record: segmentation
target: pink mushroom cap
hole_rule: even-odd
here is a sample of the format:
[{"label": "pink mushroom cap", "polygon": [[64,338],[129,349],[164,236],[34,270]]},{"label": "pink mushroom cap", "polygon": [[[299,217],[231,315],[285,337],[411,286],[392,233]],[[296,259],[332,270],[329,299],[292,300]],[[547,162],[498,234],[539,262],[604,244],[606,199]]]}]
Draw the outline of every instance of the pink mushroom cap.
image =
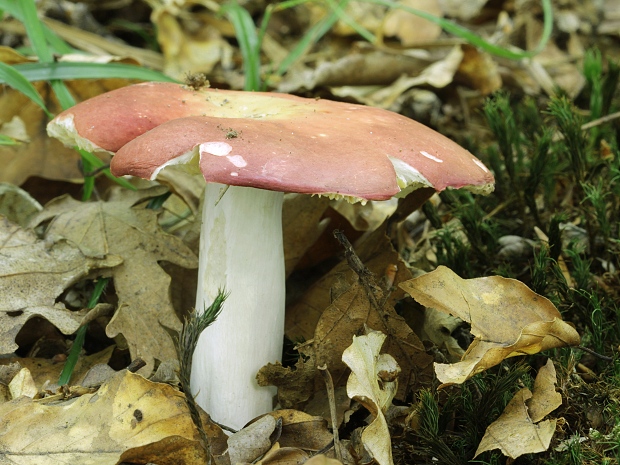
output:
[{"label": "pink mushroom cap", "polygon": [[454,142],[431,129],[397,113],[366,106],[273,93],[234,91],[203,88],[197,90],[181,85],[169,83],[143,83],[115,90],[83,102],[58,115],[48,126],[48,132],[62,141],[92,151],[115,152],[110,169],[116,175],[130,175],[152,179],[165,166],[197,161],[206,181],[272,190],[343,197],[353,200],[383,200],[419,187],[433,187],[437,192],[448,188],[468,188],[474,192],[486,194],[493,190],[494,177],[481,161]]}]

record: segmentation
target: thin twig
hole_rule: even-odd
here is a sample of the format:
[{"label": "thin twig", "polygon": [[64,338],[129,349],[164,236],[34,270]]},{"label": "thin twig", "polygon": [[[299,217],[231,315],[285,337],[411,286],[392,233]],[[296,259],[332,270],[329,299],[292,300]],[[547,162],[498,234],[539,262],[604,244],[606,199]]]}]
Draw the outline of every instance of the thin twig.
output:
[{"label": "thin twig", "polygon": [[588,353],[602,360],[610,362],[614,360],[614,358],[600,354],[584,346],[581,346],[581,345],[576,347],[576,348]]},{"label": "thin twig", "polygon": [[333,380],[326,364],[317,367],[321,374],[325,382],[330,410],[334,443],[336,458],[341,462],[343,462],[341,449],[340,449],[338,425],[337,413],[336,411],[335,394]]}]

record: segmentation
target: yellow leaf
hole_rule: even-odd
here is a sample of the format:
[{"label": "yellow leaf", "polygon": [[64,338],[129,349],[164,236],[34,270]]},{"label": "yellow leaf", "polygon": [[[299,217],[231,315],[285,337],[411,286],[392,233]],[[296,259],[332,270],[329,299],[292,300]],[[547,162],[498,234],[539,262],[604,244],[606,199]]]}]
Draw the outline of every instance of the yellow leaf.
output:
[{"label": "yellow leaf", "polygon": [[499,363],[508,357],[535,353],[553,348],[578,345],[580,341],[579,335],[574,328],[562,320],[559,312],[549,300],[535,293],[519,281],[496,276],[464,280],[446,267],[441,266],[432,272],[402,283],[399,286],[420,303],[460,318],[471,323],[471,331],[475,338],[460,362],[453,364],[435,364],[436,375],[442,383],[450,384],[459,383]]},{"label": "yellow leaf", "polygon": [[396,392],[398,383],[397,379],[400,369],[394,358],[387,354],[378,354],[386,338],[385,334],[378,331],[372,331],[364,336],[353,336],[353,343],[343,352],[342,359],[350,368],[352,372],[347,383],[347,392],[350,397],[358,401],[371,412],[374,417],[373,421],[366,427],[362,434],[362,441],[365,447],[380,465],[387,465],[392,464],[391,441],[385,414],[392,401]]},{"label": "yellow leaf", "polygon": [[556,375],[553,365],[550,359],[546,365],[540,369],[535,381],[534,392],[526,388],[522,389],[515,395],[499,418],[488,427],[476,451],[476,456],[483,452],[494,449],[500,449],[503,454],[514,459],[524,454],[542,452],[548,449],[552,437],[555,431],[556,419],[541,421],[546,415],[560,406],[562,402],[561,395],[555,391]]},{"label": "yellow leaf", "polygon": [[0,449],[7,463],[27,463],[34,463],[41,465],[64,463],[103,465],[125,461],[133,463],[147,463],[152,456],[161,465],[181,463],[188,464],[206,464],[206,457],[198,439],[198,434],[193,424],[183,395],[169,385],[151,382],[139,375],[124,371],[116,374],[95,393],[55,404],[42,404],[24,397],[0,405]]}]

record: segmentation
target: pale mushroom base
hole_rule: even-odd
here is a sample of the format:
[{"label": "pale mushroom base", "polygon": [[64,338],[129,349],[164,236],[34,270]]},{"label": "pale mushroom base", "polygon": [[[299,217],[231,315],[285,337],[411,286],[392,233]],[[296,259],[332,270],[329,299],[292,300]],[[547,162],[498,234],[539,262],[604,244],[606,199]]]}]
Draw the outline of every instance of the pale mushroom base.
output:
[{"label": "pale mushroom base", "polygon": [[221,288],[229,293],[221,313],[213,325],[207,328],[200,337],[193,359],[191,387],[198,403],[215,421],[239,430],[251,419],[272,410],[275,388],[258,387],[255,376],[259,369],[266,364],[281,359],[284,330],[285,278],[281,220],[283,193],[252,188],[230,186],[221,198],[225,185],[208,183],[206,187],[200,247],[200,259],[196,308],[202,311],[211,304]]}]

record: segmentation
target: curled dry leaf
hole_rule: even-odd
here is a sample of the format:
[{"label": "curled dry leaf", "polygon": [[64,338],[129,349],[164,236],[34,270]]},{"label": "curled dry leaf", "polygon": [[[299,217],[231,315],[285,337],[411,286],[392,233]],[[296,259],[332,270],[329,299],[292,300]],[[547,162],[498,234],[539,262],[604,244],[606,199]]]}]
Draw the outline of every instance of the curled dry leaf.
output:
[{"label": "curled dry leaf", "polygon": [[441,266],[432,272],[399,284],[403,289],[422,305],[440,310],[471,323],[471,331],[475,338],[460,362],[453,364],[435,364],[436,375],[442,383],[450,384],[461,383],[476,374],[498,364],[507,357],[531,354],[552,348],[579,345],[580,337],[574,328],[562,320],[559,312],[549,300],[535,293],[519,281],[497,276],[464,280],[446,267]]},{"label": "curled dry leaf", "polygon": [[23,463],[24,457],[28,457],[31,463],[44,465],[61,463],[75,463],[106,464],[122,462],[141,463],[156,462],[161,465],[206,463],[206,458],[197,433],[186,406],[184,396],[169,385],[151,382],[138,375],[125,371],[116,374],[95,393],[52,405],[38,404],[25,396],[0,405],[0,417],[2,421],[0,432],[0,450],[3,463]]},{"label": "curled dry leaf", "polygon": [[287,409],[271,411],[268,415],[281,420],[282,424],[281,434],[278,440],[279,444],[285,448],[297,448],[312,452],[316,452],[325,448],[329,445],[332,440],[333,436],[327,429],[327,422],[324,418],[307,414],[297,410]]},{"label": "curled dry leaf", "polygon": [[279,405],[283,408],[293,408],[298,404],[306,401],[311,397],[314,392],[314,381],[316,373],[316,365],[313,347],[305,344],[297,348],[301,354],[294,367],[284,367],[280,362],[270,363],[262,367],[258,372],[256,377],[257,383],[261,386],[268,386],[272,385],[278,388],[277,396]]},{"label": "curled dry leaf", "polygon": [[370,331],[366,336],[354,336],[352,344],[343,352],[342,359],[350,368],[352,372],[347,383],[347,392],[350,397],[359,402],[370,411],[374,418],[362,433],[362,441],[365,447],[380,465],[392,464],[391,439],[385,415],[396,393],[400,368],[394,359],[388,354],[379,354],[381,347],[386,338],[384,334],[378,331]]},{"label": "curled dry leaf", "polygon": [[488,427],[476,451],[476,456],[486,451],[499,448],[503,454],[514,459],[525,454],[542,452],[548,449],[551,439],[556,427],[556,419],[540,421],[563,403],[561,394],[555,391],[556,373],[552,361],[548,360],[547,364],[540,369],[535,381],[533,392],[526,388],[522,389],[515,395],[499,418]]},{"label": "curled dry leaf", "polygon": [[300,465],[308,462],[309,456],[307,453],[299,449],[288,447],[282,447],[276,442],[260,461],[256,462],[256,465]]}]

